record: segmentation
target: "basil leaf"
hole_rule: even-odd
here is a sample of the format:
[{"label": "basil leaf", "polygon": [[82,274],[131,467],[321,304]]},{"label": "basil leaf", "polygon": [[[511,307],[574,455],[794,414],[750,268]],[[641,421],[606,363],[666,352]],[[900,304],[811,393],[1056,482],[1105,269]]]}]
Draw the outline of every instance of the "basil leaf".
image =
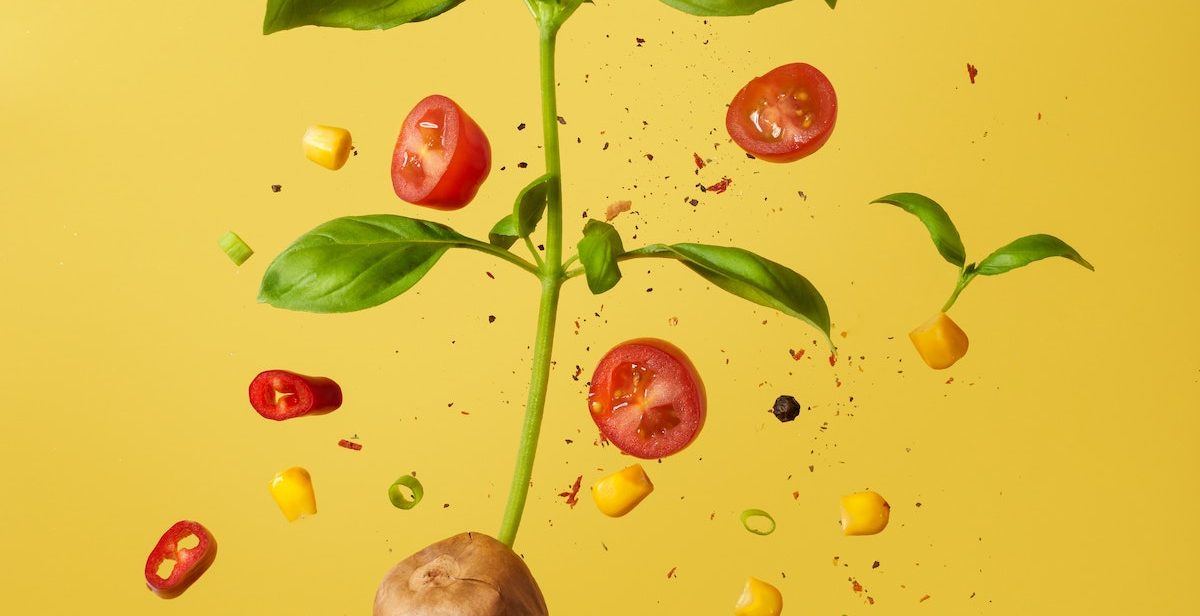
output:
[{"label": "basil leaf", "polygon": [[835,9],[836,7],[837,0],[826,0],[826,2],[831,9]]},{"label": "basil leaf", "polygon": [[308,25],[350,28],[358,30],[387,29],[407,23],[431,19],[457,6],[464,0],[268,0],[263,26],[263,33],[267,34]]},{"label": "basil leaf", "polygon": [[539,177],[524,188],[519,194],[514,205],[514,218],[517,222],[517,232],[520,237],[527,237],[535,230],[542,217],[547,205],[547,199],[551,178],[548,174]]},{"label": "basil leaf", "polygon": [[1048,257],[1065,257],[1090,270],[1095,268],[1074,249],[1057,237],[1044,234],[1037,234],[1020,238],[998,249],[980,262],[975,272],[981,275],[997,275]]},{"label": "basil leaf", "polygon": [[622,275],[618,266],[617,257],[624,252],[622,241],[615,227],[607,223],[590,219],[585,225],[583,235],[577,246],[580,262],[582,264],[589,288],[593,294],[600,294],[610,289],[618,283]]},{"label": "basil leaf", "polygon": [[946,261],[961,268],[965,263],[965,249],[957,229],[943,208],[931,199],[917,193],[896,193],[877,199],[871,203],[882,203],[894,205],[918,217],[927,228],[938,251]]},{"label": "basil leaf", "polygon": [[739,16],[752,14],[762,9],[781,4],[791,0],[660,0],[665,4],[689,14],[701,16]]},{"label": "basil leaf", "polygon": [[498,221],[489,232],[488,237],[491,244],[507,249],[511,247],[519,238],[516,223],[514,222],[513,215],[509,214]]},{"label": "basil leaf", "polygon": [[670,245],[651,245],[626,254],[633,256],[654,256],[675,258],[704,278],[728,292],[758,304],[775,309],[804,321],[821,331],[832,347],[830,318],[827,306],[819,291],[805,278],[789,268],[743,249],[700,244],[685,243]]},{"label": "basil leaf", "polygon": [[391,215],[372,215],[339,218],[322,224],[302,236],[277,256],[263,275],[258,301],[292,310],[325,313],[350,312],[376,306],[392,299],[412,287],[429,271],[447,249],[471,241],[447,226],[432,222]]}]

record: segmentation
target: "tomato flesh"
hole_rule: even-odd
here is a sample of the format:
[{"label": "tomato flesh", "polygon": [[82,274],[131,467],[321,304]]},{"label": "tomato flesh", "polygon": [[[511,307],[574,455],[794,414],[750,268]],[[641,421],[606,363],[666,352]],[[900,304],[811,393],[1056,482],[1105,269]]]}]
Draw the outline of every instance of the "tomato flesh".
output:
[{"label": "tomato flesh", "polygon": [[432,95],[419,102],[407,116],[394,147],[391,174],[394,190],[400,198],[410,203],[446,210],[460,209],[471,201],[490,172],[491,164],[490,144],[482,130],[455,102],[444,96]]},{"label": "tomato flesh", "polygon": [[695,439],[703,425],[706,413],[704,387],[695,368],[681,350],[667,342],[655,339],[639,339],[623,343],[610,350],[599,362],[590,385],[588,400],[590,415],[605,438],[625,453],[644,459],[661,458],[680,451]]},{"label": "tomato flesh", "polygon": [[837,98],[831,83],[818,69],[802,62],[779,66],[762,76],[753,79],[736,94],[727,111],[726,126],[731,137],[741,148],[758,158],[772,162],[791,162],[809,155],[825,144],[832,132],[837,117]]}]

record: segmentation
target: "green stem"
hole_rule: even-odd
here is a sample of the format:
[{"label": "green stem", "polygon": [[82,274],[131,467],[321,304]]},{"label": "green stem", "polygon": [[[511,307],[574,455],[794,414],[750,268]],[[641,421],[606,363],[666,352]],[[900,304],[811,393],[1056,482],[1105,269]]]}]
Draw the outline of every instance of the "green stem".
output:
[{"label": "green stem", "polygon": [[547,224],[546,259],[537,270],[542,284],[534,349],[530,387],[514,473],[498,539],[510,547],[514,544],[527,499],[546,400],[558,302],[563,281],[562,246],[562,205],[561,174],[554,64],[555,40],[561,20],[539,18],[542,113],[546,170],[550,178],[547,194]]},{"label": "green stem", "polygon": [[973,271],[964,270],[960,275],[954,291],[941,309],[941,312],[945,313],[953,306],[960,294],[977,274]]},{"label": "green stem", "polygon": [[457,244],[458,246],[475,250],[496,256],[500,258],[516,265],[526,271],[540,276],[540,269],[519,256],[507,250],[505,250],[491,244],[470,239]]}]

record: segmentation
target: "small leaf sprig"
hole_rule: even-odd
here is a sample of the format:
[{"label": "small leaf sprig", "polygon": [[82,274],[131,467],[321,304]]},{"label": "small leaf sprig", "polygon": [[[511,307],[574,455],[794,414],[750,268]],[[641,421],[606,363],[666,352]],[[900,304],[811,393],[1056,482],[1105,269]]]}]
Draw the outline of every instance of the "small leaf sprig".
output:
[{"label": "small leaf sprig", "polygon": [[960,234],[944,208],[932,199],[917,193],[895,193],[873,200],[871,204],[887,204],[895,206],[916,216],[926,227],[936,248],[943,259],[959,268],[958,280],[950,296],[935,317],[909,334],[927,364],[936,369],[949,367],[967,352],[967,339],[965,333],[946,315],[964,289],[979,275],[995,276],[1049,257],[1067,258],[1092,271],[1095,267],[1066,242],[1052,235],[1036,234],[1021,237],[997,249],[977,263],[967,263],[965,249]]}]

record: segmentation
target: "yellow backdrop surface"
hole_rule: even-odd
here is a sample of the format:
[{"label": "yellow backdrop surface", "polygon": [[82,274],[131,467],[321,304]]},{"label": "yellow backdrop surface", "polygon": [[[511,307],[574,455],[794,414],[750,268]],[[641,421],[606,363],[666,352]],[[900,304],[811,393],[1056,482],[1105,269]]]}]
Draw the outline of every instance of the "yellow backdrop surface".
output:
[{"label": "yellow backdrop surface", "polygon": [[[652,0],[585,4],[561,32],[559,62],[567,245],[614,200],[630,199],[634,209],[614,220],[628,247],[679,240],[743,246],[804,273],[827,298],[842,359],[833,368],[804,323],[731,297],[671,261],[630,262],[617,289],[595,297],[578,278],[564,289],[545,424],[518,549],[537,576],[555,615],[728,614],[748,574],[780,587],[789,614],[1185,614],[1195,610],[1200,410],[1196,156],[1200,6],[1196,2],[845,0],[832,12],[819,0],[798,0],[746,18],[696,19]],[[0,21],[1,361],[5,444],[0,450],[0,612],[8,614],[367,614],[379,578],[400,557],[464,529],[496,533],[511,473],[528,378],[538,285],[514,267],[478,253],[452,252],[411,292],[377,309],[342,315],[297,314],[255,303],[258,281],[273,256],[303,232],[338,215],[390,213],[429,218],[480,238],[541,168],[535,26],[520,0],[470,0],[435,20],[378,33],[308,28],[262,37],[263,1],[163,2],[9,2]],[[581,475],[584,487],[631,459],[599,445],[583,399],[594,362],[613,344],[640,335],[667,338],[688,351],[709,390],[709,423],[689,450],[646,467],[658,490],[627,518],[605,519],[586,496],[572,509],[560,495]],[[476,202],[455,214],[410,207],[392,195],[387,168],[397,129],[414,102],[433,92],[454,97],[490,134],[496,163]],[[972,284],[952,312],[971,337],[970,354],[947,372],[925,368],[906,339],[949,295],[955,276],[913,217],[870,200],[897,191],[923,192],[949,209],[974,260],[1022,234],[1060,235],[1097,266],[1094,274],[1060,258]],[[795,60],[817,65],[837,87],[841,112],[831,141],[817,154],[787,166],[748,160],[724,133],[725,104],[750,77]],[[180,518],[203,522],[221,547],[214,566],[183,596],[167,602],[146,591],[141,568],[158,535]],[[347,401],[335,414],[283,423],[265,422],[247,405],[246,386],[257,372],[278,367],[339,380]],[[892,502],[892,525],[875,537],[840,536],[838,497],[869,487]],[[274,472],[298,464],[313,473],[320,513],[286,523],[265,489]],[[349,127],[358,153],[336,174],[303,160],[299,138],[315,122]],[[417,471],[426,499],[410,512],[392,508],[385,493],[395,476]],[[763,538],[741,528],[737,514],[753,506],[773,513],[779,530]],[[259,252],[239,269],[215,245],[231,229]],[[784,425],[766,412],[777,395],[793,394],[806,410]],[[698,190],[726,176],[733,182],[723,195]],[[354,436],[364,445],[357,453],[336,445]],[[697,174],[693,152],[710,161]]]}]

